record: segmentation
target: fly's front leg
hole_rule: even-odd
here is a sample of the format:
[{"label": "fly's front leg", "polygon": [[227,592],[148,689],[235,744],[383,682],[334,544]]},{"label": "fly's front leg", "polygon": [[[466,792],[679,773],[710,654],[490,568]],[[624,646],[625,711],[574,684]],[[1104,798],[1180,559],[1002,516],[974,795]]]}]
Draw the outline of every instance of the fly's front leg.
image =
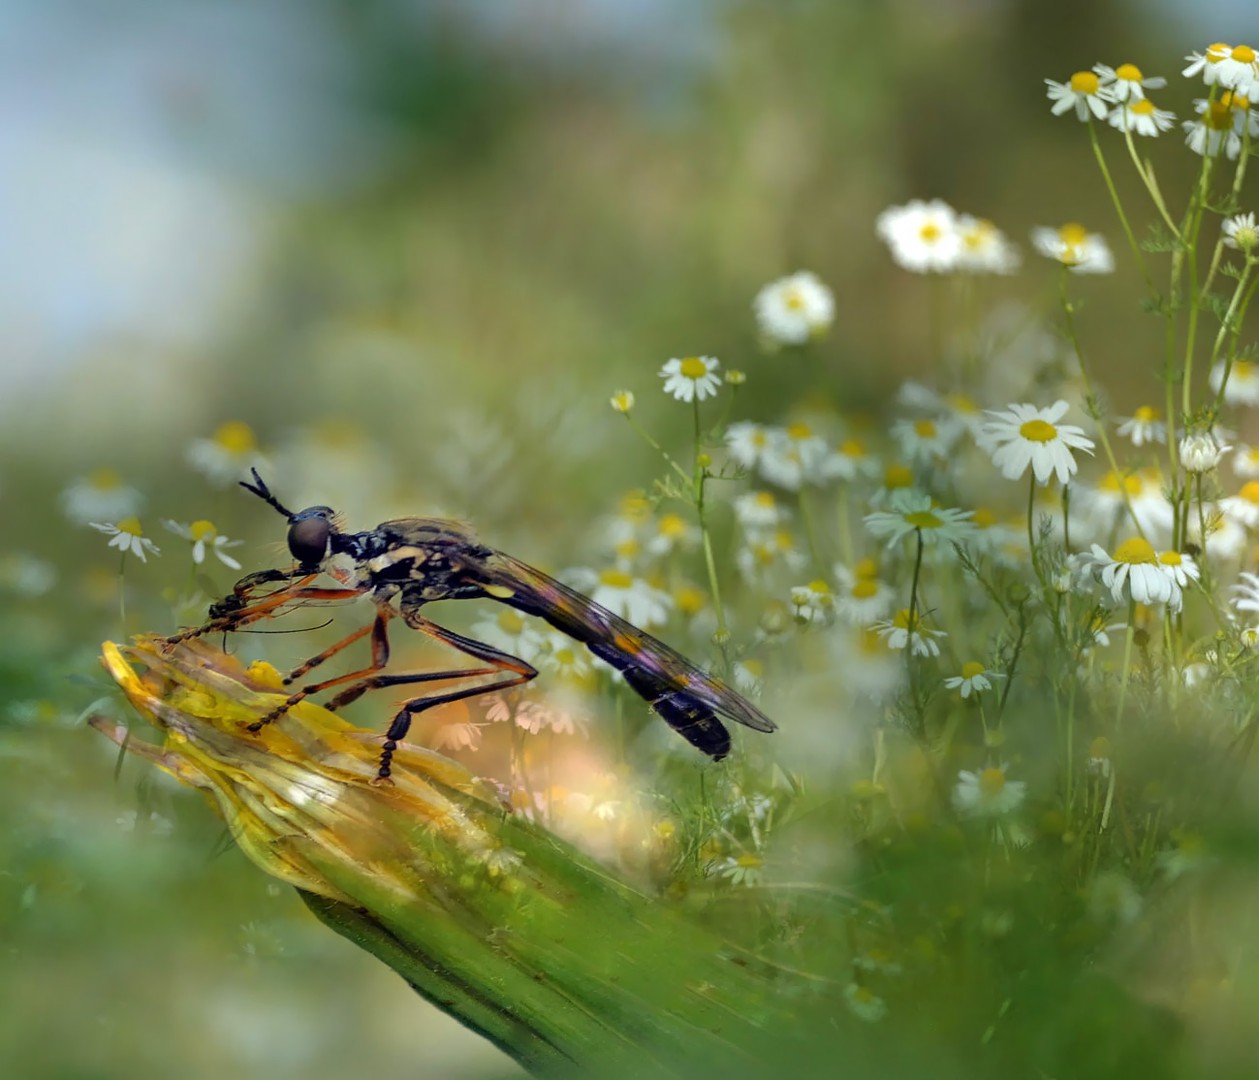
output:
[{"label": "fly's front leg", "polygon": [[[209,608],[207,621],[200,626],[186,629],[166,639],[168,644],[175,644],[214,632],[233,630],[244,623],[268,614],[283,601],[267,604],[272,600],[309,584],[318,575],[299,568],[285,570],[274,569],[255,572],[245,576],[236,583],[231,594],[212,603]],[[253,600],[252,593],[261,586],[282,581],[292,581],[298,578],[302,579],[257,601]],[[258,605],[267,605],[264,609]]]}]

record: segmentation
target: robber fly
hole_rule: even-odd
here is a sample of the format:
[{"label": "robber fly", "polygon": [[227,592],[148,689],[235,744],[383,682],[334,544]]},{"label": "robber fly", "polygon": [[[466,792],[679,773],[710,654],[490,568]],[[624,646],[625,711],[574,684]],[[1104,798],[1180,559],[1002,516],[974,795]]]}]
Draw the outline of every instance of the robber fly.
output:
[{"label": "robber fly", "polygon": [[[407,518],[387,521],[366,532],[344,532],[333,509],[317,505],[293,513],[276,499],[255,469],[252,482],[240,483],[288,520],[288,546],[297,566],[284,570],[265,570],[241,578],[230,595],[211,606],[209,622],[169,639],[174,642],[209,632],[233,630],[295,604],[370,596],[376,606],[376,619],[297,667],[284,681],[290,686],[349,645],[370,635],[371,665],[340,676],[304,685],[249,729],[258,731],[307,697],[336,686],[346,686],[326,703],[330,710],[345,706],[371,689],[454,680],[479,680],[473,685],[404,701],[386,733],[377,776],[383,781],[390,776],[392,756],[416,714],[438,705],[522,685],[539,674],[528,662],[433,623],[420,609],[438,600],[490,598],[543,619],[622,673],[627,683],[683,738],[717,761],[728,755],[732,741],[719,716],[763,732],[774,732],[776,724],[721,681],[705,673],[673,649],[578,592],[525,563],[482,544],[467,526],[443,519]],[[472,658],[478,665],[454,670],[403,674],[382,673],[389,659],[388,622],[395,617]],[[338,588],[316,584],[321,573],[336,580]],[[288,583],[259,597],[258,589],[276,583]]]}]

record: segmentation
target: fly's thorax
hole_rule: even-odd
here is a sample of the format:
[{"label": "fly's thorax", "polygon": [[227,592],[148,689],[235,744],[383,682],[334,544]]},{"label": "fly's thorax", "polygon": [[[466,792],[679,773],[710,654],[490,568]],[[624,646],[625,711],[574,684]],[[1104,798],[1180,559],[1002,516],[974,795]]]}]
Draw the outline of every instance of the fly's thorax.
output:
[{"label": "fly's thorax", "polygon": [[371,576],[363,563],[343,552],[337,552],[326,557],[320,567],[321,571],[351,587],[368,587],[371,583]]}]

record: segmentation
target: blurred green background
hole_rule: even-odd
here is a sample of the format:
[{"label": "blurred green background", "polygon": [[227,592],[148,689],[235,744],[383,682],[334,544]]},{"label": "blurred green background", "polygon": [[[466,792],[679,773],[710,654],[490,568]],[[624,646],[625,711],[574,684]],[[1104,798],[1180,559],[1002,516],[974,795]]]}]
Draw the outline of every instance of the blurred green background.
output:
[{"label": "blurred green background", "polygon": [[[877,416],[902,376],[925,375],[927,283],[896,271],[874,236],[873,217],[888,204],[933,195],[992,220],[1020,240],[1030,226],[1077,219],[1120,240],[1078,124],[1050,118],[1042,79],[1128,59],[1175,81],[1184,53],[1244,32],[1245,5],[992,2],[894,3],[581,0],[524,2],[4,3],[0,72],[0,314],[0,556],[9,560],[0,616],[0,1041],[11,1077],[510,1076],[511,1062],[414,998],[396,978],[314,924],[294,897],[245,863],[200,800],[128,763],[114,776],[115,753],[79,717],[106,690],[93,661],[99,640],[119,633],[113,558],[100,535],[66,521],[59,497],[75,478],[109,466],[146,495],[145,528],[174,561],[186,558],[157,520],[213,518],[247,568],[276,564],[277,519],[236,491],[211,487],[183,461],[187,445],[232,419],[252,425],[289,504],[333,503],[359,528],[394,514],[453,514],[471,519],[498,546],[552,569],[588,552],[592,523],[658,467],[607,407],[612,389],[634,389],[644,425],[683,446],[690,414],[659,394],[656,371],[667,357],[702,352],[748,372],[747,418],[775,419],[798,402],[824,398]],[[762,283],[802,267],[834,288],[838,315],[829,341],[802,360],[760,353],[748,305]],[[1138,281],[1120,274],[1091,291],[1085,327],[1117,403],[1155,364],[1158,331],[1132,318]],[[176,571],[131,565],[129,631],[172,629],[171,608],[157,597]],[[17,555],[41,559],[57,576],[37,589],[14,567]],[[995,292],[1033,300],[1046,278],[1031,270]],[[236,575],[210,561],[204,591],[223,592]],[[1165,184],[1193,163],[1170,154]]]}]

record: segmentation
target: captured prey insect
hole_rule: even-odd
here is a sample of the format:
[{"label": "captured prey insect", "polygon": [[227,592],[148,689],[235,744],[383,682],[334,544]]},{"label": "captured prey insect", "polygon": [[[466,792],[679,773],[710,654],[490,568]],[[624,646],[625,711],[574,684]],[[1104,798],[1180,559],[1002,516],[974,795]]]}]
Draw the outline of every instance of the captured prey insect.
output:
[{"label": "captured prey insect", "polygon": [[[776,724],[721,681],[703,672],[678,652],[578,592],[525,563],[482,544],[467,526],[439,518],[406,518],[388,521],[364,532],[343,532],[333,509],[318,505],[293,513],[276,499],[255,469],[252,482],[240,484],[288,519],[288,546],[297,566],[248,574],[237,583],[232,594],[211,606],[209,622],[169,639],[174,642],[210,632],[234,630],[296,604],[370,596],[376,606],[375,620],[298,666],[284,681],[290,686],[349,645],[370,635],[371,664],[341,676],[304,685],[249,729],[258,730],[307,697],[336,686],[346,686],[326,703],[334,710],[377,688],[456,680],[478,680],[472,685],[405,701],[387,729],[377,778],[389,778],[392,756],[416,714],[438,705],[522,685],[539,674],[531,664],[493,647],[440,626],[420,613],[425,604],[441,600],[490,598],[542,619],[621,672],[627,684],[684,739],[717,761],[728,755],[732,742],[720,716],[762,732],[774,732]],[[388,623],[393,617],[473,658],[479,665],[453,670],[403,674],[382,674],[389,658]],[[334,579],[339,587],[322,587],[314,582],[321,573]],[[263,595],[254,595],[263,585],[289,583]]]}]

